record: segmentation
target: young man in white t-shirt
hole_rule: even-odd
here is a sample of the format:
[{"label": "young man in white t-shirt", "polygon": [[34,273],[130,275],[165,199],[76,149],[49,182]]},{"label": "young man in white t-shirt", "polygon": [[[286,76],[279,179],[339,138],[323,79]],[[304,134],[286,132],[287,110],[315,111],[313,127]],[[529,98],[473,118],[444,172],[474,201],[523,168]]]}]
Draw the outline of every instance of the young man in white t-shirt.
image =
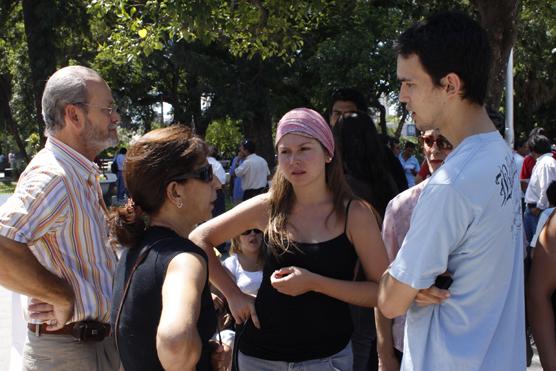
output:
[{"label": "young man in white t-shirt", "polygon": [[[392,318],[407,312],[402,370],[525,370],[525,352],[522,229],[519,182],[512,152],[495,128],[484,107],[491,55],[486,33],[476,22],[461,13],[447,12],[432,16],[424,22],[415,25],[402,34],[398,40],[397,74],[401,82],[400,101],[405,104],[418,128],[424,130],[437,128],[453,145],[454,149],[440,169],[433,174],[422,193],[412,216],[410,229],[395,260],[381,279],[379,293],[379,308],[386,317]],[[444,274],[450,275],[453,281],[448,291],[432,287],[437,277]],[[416,302],[435,303],[427,306],[418,306]]]}]

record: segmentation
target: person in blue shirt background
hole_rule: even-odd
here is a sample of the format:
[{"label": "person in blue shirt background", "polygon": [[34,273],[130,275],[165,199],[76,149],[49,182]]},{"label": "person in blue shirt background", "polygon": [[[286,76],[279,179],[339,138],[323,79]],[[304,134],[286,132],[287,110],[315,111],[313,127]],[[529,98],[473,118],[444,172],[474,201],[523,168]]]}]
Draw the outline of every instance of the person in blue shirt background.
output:
[{"label": "person in blue shirt background", "polygon": [[235,175],[235,169],[243,162],[243,158],[242,158],[239,153],[233,159],[230,168],[229,173],[231,177],[231,182],[230,182],[232,189],[232,201],[234,205],[239,204],[243,199],[243,191],[241,182],[241,178]]},{"label": "person in blue shirt background", "polygon": [[403,152],[398,156],[400,162],[404,170],[407,179],[408,187],[411,187],[415,185],[415,177],[419,171],[420,167],[419,162],[413,154],[415,150],[415,144],[411,142],[407,141],[405,143]]}]

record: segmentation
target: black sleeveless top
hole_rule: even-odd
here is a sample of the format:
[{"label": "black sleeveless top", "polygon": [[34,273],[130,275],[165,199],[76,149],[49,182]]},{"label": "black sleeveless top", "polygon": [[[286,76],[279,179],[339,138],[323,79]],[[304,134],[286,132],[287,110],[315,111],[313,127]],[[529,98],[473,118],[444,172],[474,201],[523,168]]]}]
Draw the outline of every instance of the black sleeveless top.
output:
[{"label": "black sleeveless top", "polygon": [[[182,252],[199,254],[207,262],[207,254],[192,242],[179,236],[172,230],[161,227],[151,227],[146,232],[145,238],[139,247],[124,251],[118,263],[114,283],[114,290],[111,317],[113,327],[126,281],[141,249],[145,246],[153,245],[146,257],[138,267],[133,275],[120,316],[119,324],[117,330],[118,349],[122,363],[126,371],[141,370],[164,370],[157,355],[156,344],[156,335],[162,309],[162,287],[168,266],[172,259]],[[206,274],[205,285],[200,299],[201,303],[199,318],[197,322],[197,328],[203,345],[201,357],[195,370],[212,370],[208,342],[216,329],[216,317]],[[163,239],[160,243],[154,243]]]},{"label": "black sleeveless top", "polygon": [[[276,270],[284,267],[293,266],[301,267],[319,275],[342,280],[353,280],[354,270],[357,259],[357,255],[345,231],[337,237],[321,243],[294,243],[288,252],[277,256],[267,252],[263,273],[263,279],[255,303],[256,309],[261,325],[260,331],[249,321],[239,338],[239,350],[246,355],[268,360],[294,362],[328,357],[342,350],[349,343],[353,328],[348,304],[329,296],[311,291],[295,297],[279,293],[270,283],[270,276]],[[346,227],[347,221],[348,203],[346,210]]]}]

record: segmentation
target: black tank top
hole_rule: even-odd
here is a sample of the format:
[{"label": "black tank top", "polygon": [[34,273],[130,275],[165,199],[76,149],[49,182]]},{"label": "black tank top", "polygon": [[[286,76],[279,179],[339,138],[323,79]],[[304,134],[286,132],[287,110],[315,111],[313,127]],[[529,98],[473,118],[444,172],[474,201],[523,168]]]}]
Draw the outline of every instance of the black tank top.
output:
[{"label": "black tank top", "polygon": [[[312,291],[295,297],[282,294],[273,288],[270,282],[270,276],[275,270],[290,266],[300,267],[323,276],[343,280],[352,280],[357,259],[357,255],[344,227],[344,232],[336,238],[321,243],[294,243],[288,252],[279,255],[268,253],[265,260],[262,282],[255,303],[256,309],[261,325],[261,330],[256,329],[249,321],[239,340],[239,349],[246,355],[268,360],[294,362],[328,357],[342,350],[349,343],[353,328],[348,304],[334,298]],[[346,227],[349,207],[351,200],[346,207]]]},{"label": "black tank top", "polygon": [[[147,256],[134,273],[120,316],[119,326],[116,330],[118,334],[118,346],[122,364],[127,371],[140,370],[163,370],[156,349],[156,335],[162,309],[162,288],[168,266],[174,257],[182,253],[194,253],[200,255],[208,265],[207,254],[192,242],[179,236],[173,231],[164,227],[152,226],[146,232],[144,240],[140,247],[132,249],[126,249],[119,260],[115,276],[111,319],[115,321],[125,283],[142,247],[152,245]],[[208,342],[216,329],[216,316],[210,292],[207,275],[204,279],[205,285],[200,300],[200,311],[197,323],[197,329],[203,345],[201,357],[196,367],[196,371],[208,371],[212,370],[210,359],[211,354]],[[162,240],[166,240],[158,244],[154,242]],[[184,311],[192,308],[183,308]]]}]

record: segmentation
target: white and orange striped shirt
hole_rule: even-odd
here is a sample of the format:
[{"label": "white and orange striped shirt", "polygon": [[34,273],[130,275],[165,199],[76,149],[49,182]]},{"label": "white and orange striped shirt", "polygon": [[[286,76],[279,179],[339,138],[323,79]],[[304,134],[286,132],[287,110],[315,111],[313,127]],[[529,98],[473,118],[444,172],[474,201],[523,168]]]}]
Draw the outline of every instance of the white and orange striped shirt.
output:
[{"label": "white and orange striped shirt", "polygon": [[109,238],[105,207],[101,200],[102,194],[99,182],[100,172],[98,166],[70,147],[55,138],[49,137],[45,146],[32,160],[19,179],[15,192],[0,209],[0,235],[27,245],[41,264],[52,273],[66,280],[73,288],[76,300],[72,322],[88,319],[109,322],[113,279],[117,258],[114,248]]}]

